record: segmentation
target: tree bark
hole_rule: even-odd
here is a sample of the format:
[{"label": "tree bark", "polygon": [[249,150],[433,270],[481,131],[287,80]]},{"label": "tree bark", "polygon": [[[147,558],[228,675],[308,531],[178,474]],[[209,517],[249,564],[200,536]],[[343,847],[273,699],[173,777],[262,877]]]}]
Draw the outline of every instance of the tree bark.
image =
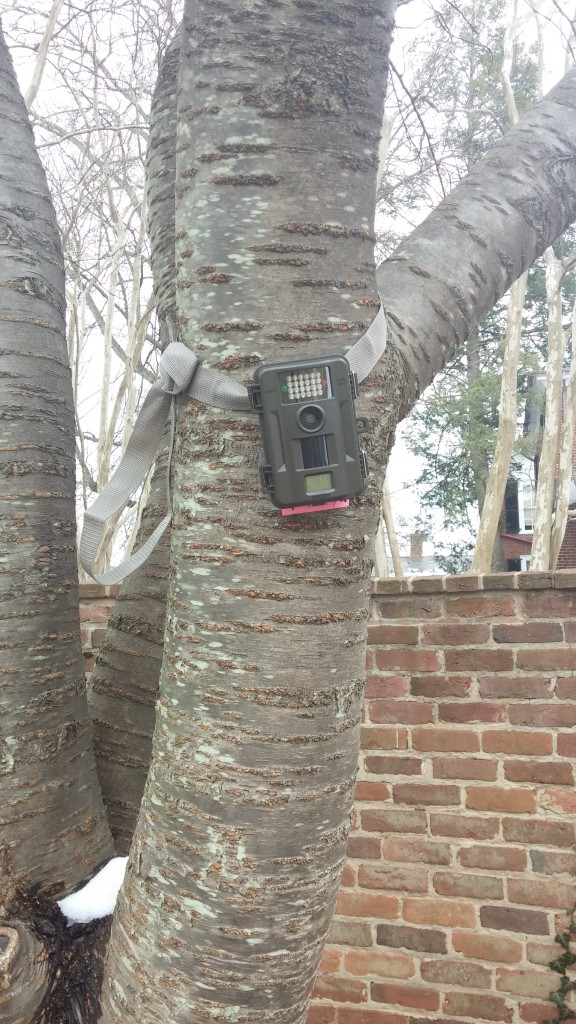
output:
[{"label": "tree bark", "polygon": [[[258,445],[254,420],[186,404],[180,408],[174,491],[173,570],[154,757],[111,942],[103,1002],[104,1021],[260,1021],[302,1024],[331,916],[344,857],[357,763],[371,552],[378,513],[380,473],[363,501],[348,513],[283,520],[257,492],[255,461]],[[243,381],[263,359],[332,353],[358,339],[379,306],[373,287],[373,209],[386,54],[394,5],[382,0],[359,8],[348,3],[279,7],[244,1],[230,8],[199,4],[187,5],[180,87],[176,233],[180,335],[212,365],[238,373]],[[374,461],[390,441],[382,429],[375,437]],[[395,388],[374,374],[384,399]],[[175,949],[180,969],[170,971]]]},{"label": "tree bark", "polygon": [[[141,568],[129,576],[121,587],[91,678],[89,700],[99,777],[117,852],[127,855],[132,840],[152,752],[152,738],[163,645],[170,548],[170,531],[166,531],[151,556]],[[169,48],[161,67],[152,105],[147,167],[147,185],[154,288],[159,318],[169,317],[176,323],[175,255],[174,250],[176,111],[180,46],[177,38]],[[167,514],[167,449],[166,445],[157,461],[135,546],[139,547]]]},{"label": "tree bark", "polygon": [[2,671],[0,757],[0,842],[5,868],[0,879],[0,906],[10,876],[25,888],[33,883],[63,895],[88,878],[113,849],[99,791],[90,736],[79,626],[75,507],[74,422],[71,382],[65,340],[63,260],[54,212],[8,52],[0,32],[0,126],[2,157],[0,188],[0,220],[3,240],[0,331],[0,494],[2,502],[0,600],[0,663]]},{"label": "tree bark", "polygon": [[517,379],[522,331],[522,322],[528,274],[524,273],[512,286],[509,301],[499,409],[499,427],[491,469],[487,482],[486,491],[471,568],[472,573],[489,572],[492,566],[492,558],[498,531],[509,473],[512,453],[517,431]]}]

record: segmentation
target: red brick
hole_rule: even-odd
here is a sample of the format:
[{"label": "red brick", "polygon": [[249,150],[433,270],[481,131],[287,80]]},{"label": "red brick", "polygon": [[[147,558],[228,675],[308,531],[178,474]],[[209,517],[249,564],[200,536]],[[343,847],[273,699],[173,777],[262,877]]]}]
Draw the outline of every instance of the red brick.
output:
[{"label": "red brick", "polygon": [[516,878],[508,880],[508,896],[511,903],[556,909],[565,908],[574,904],[575,891],[573,883],[564,883],[555,879],[551,881],[538,878],[522,879]]},{"label": "red brick", "polygon": [[466,805],[468,809],[501,813],[536,813],[536,801],[534,791],[527,789],[505,789],[495,786],[471,787],[467,787]]},{"label": "red brick", "polygon": [[371,832],[381,832],[422,833],[426,832],[427,822],[425,811],[416,809],[382,808],[363,809],[361,815],[362,829]]},{"label": "red brick", "polygon": [[373,728],[363,727],[361,731],[361,747],[363,750],[374,749],[405,749],[407,746],[407,729],[395,726],[391,727]]},{"label": "red brick", "polygon": [[340,879],[340,884],[341,888],[347,888],[354,887],[356,883],[356,872],[355,868],[351,863],[347,862],[342,871]]},{"label": "red brick", "polygon": [[408,1024],[407,1017],[403,1014],[389,1013],[379,1010],[359,1010],[339,1008],[338,1013],[338,1024]]},{"label": "red brick", "polygon": [[335,1008],[315,1005],[317,1006],[311,1006],[308,1012],[306,1024],[332,1024],[336,1021],[335,1012],[336,1014]]},{"label": "red brick", "polygon": [[536,732],[520,731],[488,730],[483,733],[483,751],[490,753],[499,753],[522,754],[536,756],[553,754],[553,739],[551,734]]},{"label": "red brick", "polygon": [[351,951],[344,954],[345,969],[348,973],[365,977],[371,976],[407,979],[415,975],[415,963],[412,957],[399,953],[387,952],[382,948],[374,951]]},{"label": "red brick", "polygon": [[432,834],[457,838],[465,838],[478,840],[494,838],[498,834],[499,828],[499,820],[495,817],[490,818],[467,815],[463,813],[453,814],[430,812],[430,830]]},{"label": "red brick", "polygon": [[513,644],[562,642],[564,638],[561,623],[552,621],[545,621],[541,622],[531,621],[531,622],[508,624],[495,624],[492,628],[493,638],[496,642]]},{"label": "red brick", "polygon": [[460,788],[456,786],[415,782],[416,783],[395,783],[393,787],[393,799],[395,803],[403,803],[421,806],[446,806],[461,805],[461,795]]},{"label": "red brick", "polygon": [[321,962],[319,968],[319,972],[323,974],[331,974],[335,973],[339,970],[342,958],[342,954],[340,950],[331,948],[328,945],[324,950]]},{"label": "red brick", "polygon": [[457,858],[464,867],[476,868],[492,871],[525,871],[527,866],[527,851],[520,848],[515,848],[508,846],[480,845],[461,849]]},{"label": "red brick", "polygon": [[575,843],[576,839],[575,823],[568,821],[551,821],[504,818],[502,823],[504,840],[508,841],[547,846],[562,847],[568,847]]},{"label": "red brick", "polygon": [[474,618],[487,618],[491,623],[495,617],[512,617],[515,612],[515,598],[511,595],[496,595],[492,593],[486,593],[481,595],[454,597],[445,599],[447,617]]},{"label": "red brick", "polygon": [[485,906],[480,909],[480,921],[483,928],[538,935],[549,935],[549,922],[547,913],[510,907],[501,907]]},{"label": "red brick", "polygon": [[442,617],[444,613],[444,603],[442,597],[415,597],[411,594],[409,600],[401,600],[397,596],[387,597],[377,597],[374,604],[379,616],[383,619],[411,619],[419,622]]},{"label": "red brick", "polygon": [[421,962],[421,975],[424,980],[433,984],[468,987],[480,989],[489,989],[491,985],[491,970],[478,964],[444,959],[444,960],[425,961]]},{"label": "red brick", "polygon": [[496,990],[506,992],[521,996],[546,999],[552,988],[557,988],[557,982],[551,975],[551,971],[536,971],[532,965],[529,969],[500,967],[496,972]]},{"label": "red brick", "polygon": [[404,948],[418,952],[441,953],[447,953],[447,945],[446,934],[442,931],[393,924],[383,924],[377,926],[377,943],[386,946],[394,948]]},{"label": "red brick", "polygon": [[400,904],[397,897],[383,894],[348,892],[340,892],[337,899],[336,914],[364,919],[375,918],[379,920],[393,920],[399,917]]},{"label": "red brick", "polygon": [[477,648],[479,649],[449,650],[445,651],[445,665],[447,671],[508,671],[513,670],[513,650],[501,649]]},{"label": "red brick", "polygon": [[410,866],[383,864],[366,864],[359,867],[358,878],[359,885],[363,888],[374,889],[384,889],[397,890],[401,892],[427,893],[429,888],[428,881],[428,872],[426,868]]},{"label": "red brick", "polygon": [[568,874],[572,876],[576,876],[576,852],[572,851],[540,850],[530,850],[530,856],[534,873],[557,876],[561,874]]},{"label": "red brick", "polygon": [[434,698],[451,697],[466,697],[469,693],[473,677],[466,675],[441,675],[437,676],[429,675],[427,676],[413,676],[410,681],[410,692],[415,696]]},{"label": "red brick", "polygon": [[567,703],[549,704],[538,703],[529,705],[511,705],[509,709],[510,724],[544,728],[570,728],[576,725],[576,704],[572,705]]},{"label": "red brick", "polygon": [[558,959],[559,951],[557,944],[550,942],[527,942],[526,947],[526,958],[529,962],[548,967],[551,961]]},{"label": "red brick", "polygon": [[435,842],[424,839],[413,839],[398,837],[384,839],[382,846],[382,857],[385,862],[401,862],[446,865],[450,864],[451,858],[451,847],[448,843]]},{"label": "red brick", "polygon": [[110,617],[111,607],[112,601],[109,606],[97,604],[83,605],[80,606],[80,622],[102,623],[107,624]]},{"label": "red brick", "polygon": [[556,697],[560,700],[576,700],[576,680],[573,676],[572,678],[560,678],[557,682],[555,692]]},{"label": "red brick", "polygon": [[468,573],[469,574],[459,574],[452,576],[448,576],[444,577],[445,587],[446,591],[473,591],[480,590],[482,578],[480,575]]},{"label": "red brick", "polygon": [[461,993],[454,992],[446,994],[443,1008],[444,1012],[453,1015],[460,1014],[471,1017],[475,1020],[492,1021],[502,1024],[510,1024],[513,1019],[513,1008],[507,1004],[506,999],[482,993],[481,999],[477,993]]},{"label": "red brick", "polygon": [[366,679],[365,688],[365,698],[368,700],[382,698],[400,698],[408,695],[408,690],[409,676],[399,675],[379,675],[369,674]]},{"label": "red brick", "polygon": [[355,799],[359,802],[382,802],[388,800],[391,794],[390,786],[383,782],[368,781],[360,780],[356,783],[355,794]]},{"label": "red brick", "polygon": [[368,993],[367,986],[363,981],[324,975],[318,975],[312,997],[318,999],[329,999],[340,1002],[363,1003],[367,1002]]},{"label": "red brick", "polygon": [[368,774],[389,775],[407,775],[409,776],[420,775],[422,770],[422,762],[421,758],[392,756],[365,756],[365,769]]},{"label": "red brick", "polygon": [[387,648],[389,649],[376,649],[375,654],[375,662],[378,670],[396,670],[414,672],[436,672],[443,667],[441,658],[438,652],[420,649]]},{"label": "red brick", "polygon": [[372,948],[372,939],[371,926],[367,923],[362,923],[349,920],[345,918],[344,920],[334,919],[332,922],[329,934],[329,942],[340,945],[348,945],[357,947]]},{"label": "red brick", "polygon": [[568,815],[572,816],[576,814],[576,792],[572,786],[570,789],[559,788],[553,789],[546,789],[541,797],[542,806],[546,811],[559,815]]},{"label": "red brick", "polygon": [[450,758],[433,758],[433,778],[468,779],[487,781],[495,781],[497,776],[498,762],[494,760],[477,758],[448,757]]},{"label": "red brick", "polygon": [[552,695],[552,684],[549,676],[507,676],[499,674],[494,676],[482,674],[479,678],[479,693],[482,698],[501,698],[526,700],[533,699],[549,699]]},{"label": "red brick", "polygon": [[439,717],[440,721],[459,724],[466,724],[474,722],[502,722],[507,720],[507,709],[505,705],[494,703],[465,701],[460,703],[439,703]]},{"label": "red brick", "polygon": [[460,874],[454,871],[448,872],[436,872],[433,877],[433,886],[436,892],[443,896],[462,897],[473,899],[502,899],[504,895],[504,884],[502,879],[479,874]]},{"label": "red brick", "polygon": [[480,748],[480,739],[478,734],[472,730],[445,728],[413,728],[412,733],[412,745],[415,750],[422,751],[465,752],[478,752]]},{"label": "red brick", "polygon": [[574,781],[573,770],[568,762],[530,760],[520,761],[507,760],[504,764],[505,777],[508,781],[517,782],[528,782],[552,785],[572,785]]},{"label": "red brick", "polygon": [[351,835],[348,840],[347,849],[347,854],[349,858],[370,859],[375,859],[379,860],[381,856],[381,839],[355,835]]},{"label": "red brick", "polygon": [[404,904],[404,917],[405,921],[412,924],[435,925],[451,927],[458,926],[464,928],[474,928],[476,923],[476,916],[474,904],[466,901],[436,899],[429,899],[414,897],[406,897]]},{"label": "red brick", "polygon": [[369,703],[369,712],[371,721],[378,724],[382,723],[387,724],[397,723],[402,724],[420,724],[432,722],[434,709],[432,704],[425,704],[417,701],[385,700],[376,700]]},{"label": "red brick", "polygon": [[527,1024],[547,1024],[557,1017],[558,1011],[548,1000],[546,1003],[534,1002],[522,1003],[520,1010],[521,1016],[521,1020]]},{"label": "red brick", "polygon": [[572,649],[550,648],[551,649],[537,648],[538,649],[517,650],[517,665],[519,669],[543,671],[544,670],[572,670],[574,667],[574,653]]},{"label": "red brick", "polygon": [[439,646],[466,646],[484,644],[488,642],[490,634],[490,628],[488,624],[451,624],[431,624],[423,626],[423,640],[426,645]]},{"label": "red brick", "polygon": [[416,1009],[429,1010],[438,1010],[440,1005],[440,994],[435,990],[413,985],[402,985],[387,983],[374,983],[371,987],[371,997],[374,1001]]},{"label": "red brick", "polygon": [[576,595],[563,592],[546,591],[542,593],[526,593],[522,595],[522,605],[527,618],[532,619],[542,618],[560,621],[564,619],[576,618]]},{"label": "red brick", "polygon": [[444,577],[436,575],[435,576],[411,578],[411,589],[412,593],[438,593],[444,591]]},{"label": "red brick", "polygon": [[491,934],[477,934],[466,931],[454,931],[452,938],[453,946],[455,951],[473,959],[479,959],[501,963],[516,963],[521,961],[523,956],[523,943],[519,940]]},{"label": "red brick", "polygon": [[412,625],[381,623],[374,624],[370,623],[368,626],[368,645],[413,645],[418,643],[418,638],[419,629],[417,625]]},{"label": "red brick", "polygon": [[567,643],[572,643],[576,642],[576,620],[574,621],[564,621],[564,629],[565,639]]},{"label": "red brick", "polygon": [[557,734],[557,751],[560,756],[571,758],[576,758],[576,733],[563,733],[561,732]]},{"label": "red brick", "polygon": [[335,1012],[336,1014],[335,1008],[331,1007],[317,1006],[311,1006],[308,1012],[306,1024],[332,1024],[336,1021]]}]

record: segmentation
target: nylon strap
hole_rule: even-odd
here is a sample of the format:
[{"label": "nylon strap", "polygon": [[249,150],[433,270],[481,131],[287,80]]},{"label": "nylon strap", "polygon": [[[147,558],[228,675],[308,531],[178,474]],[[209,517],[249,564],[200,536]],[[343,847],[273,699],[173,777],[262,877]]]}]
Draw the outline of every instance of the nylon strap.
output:
[{"label": "nylon strap", "polygon": [[[155,461],[169,415],[172,419],[170,443],[170,458],[175,434],[175,403],[178,395],[184,395],[210,406],[237,411],[251,411],[247,389],[231,377],[202,365],[195,353],[181,342],[171,340],[162,354],[159,366],[159,377],[148,391],[122,458],[115,472],[84,517],[79,554],[82,567],[96,582],[104,585],[117,584],[144,563],[171,521],[170,512],[137,551],[117,566],[102,574],[95,574],[94,565],[108,520],[121,512],[132,494],[142,482]],[[367,331],[346,354],[351,369],[361,382],[369,374],[384,353],[387,333],[385,316],[381,308]],[[169,336],[173,337],[172,327],[167,320]]]}]

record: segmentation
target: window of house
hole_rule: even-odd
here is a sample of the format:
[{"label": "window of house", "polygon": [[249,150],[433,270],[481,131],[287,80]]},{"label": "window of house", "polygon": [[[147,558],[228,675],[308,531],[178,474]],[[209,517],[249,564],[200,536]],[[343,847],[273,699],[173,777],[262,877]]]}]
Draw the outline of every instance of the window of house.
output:
[{"label": "window of house", "polygon": [[519,484],[518,493],[519,527],[520,532],[533,532],[535,504],[536,496],[535,489],[527,484]]}]

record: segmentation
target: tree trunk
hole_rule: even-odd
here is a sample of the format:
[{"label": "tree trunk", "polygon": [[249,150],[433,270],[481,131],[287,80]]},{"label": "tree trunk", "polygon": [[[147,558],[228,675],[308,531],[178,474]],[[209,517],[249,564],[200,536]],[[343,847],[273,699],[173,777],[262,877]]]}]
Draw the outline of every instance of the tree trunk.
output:
[{"label": "tree trunk", "polygon": [[[175,475],[172,571],[155,749],[128,870],[113,927],[103,1001],[103,1021],[259,1022],[302,1024],[336,893],[356,768],[371,550],[384,463],[395,422],[498,297],[576,214],[576,74],[571,75],[499,145],[377,273],[389,316],[391,343],[374,375],[365,409],[381,416],[370,443],[375,471],[365,497],[348,512],[284,520],[255,491],[256,426],[247,419],[186,403],[181,406]],[[369,268],[374,157],[381,95],[376,87],[383,58],[373,40],[390,38],[378,15],[392,11],[384,2],[351,18],[348,5],[282,9],[245,2],[215,13],[197,1],[186,12],[180,91],[176,233],[180,335],[210,364],[248,376],[251,367],[270,357],[327,353],[356,338],[364,327],[358,312],[372,307]],[[339,64],[346,44],[346,76]]]},{"label": "tree trunk", "polygon": [[564,270],[562,262],[557,259],[551,247],[546,250],[546,285],[548,316],[548,338],[546,380],[546,397],[544,426],[538,473],[538,480],[534,514],[534,528],[531,553],[530,571],[545,571],[552,567],[550,563],[551,534],[553,522],[554,489],[558,473],[559,446],[562,423],[562,381],[565,341],[562,323],[562,307],[561,286]]},{"label": "tree trunk", "polygon": [[[150,761],[163,644],[171,534],[167,530],[152,554],[143,566],[128,577],[121,587],[91,678],[89,699],[99,777],[117,852],[125,855],[130,848]],[[176,321],[174,234],[175,190],[176,98],[180,50],[178,38],[169,48],[161,68],[152,106],[147,168],[147,184],[153,277],[158,314]],[[135,547],[139,547],[167,513],[166,463],[168,451],[166,445],[157,462]]]},{"label": "tree trunk", "polygon": [[[155,749],[125,888],[111,941],[103,1020],[303,1022],[336,897],[353,797],[363,693],[364,658],[371,552],[379,506],[379,474],[363,503],[347,513],[282,519],[257,492],[255,461],[258,445],[255,420],[186,404],[180,409],[174,492],[173,569]],[[180,90],[176,239],[180,336],[215,366],[237,372],[243,381],[261,360],[338,352],[358,338],[379,307],[373,287],[373,208],[386,53],[377,39],[390,40],[392,4],[380,2],[357,9],[344,4],[281,8],[245,2],[221,9],[215,25],[212,7],[189,4],[186,17]],[[172,974],[169,960],[178,949],[179,973]],[[135,924],[142,912],[148,924]]]},{"label": "tree trunk", "polygon": [[74,421],[71,382],[65,339],[63,261],[55,218],[23,102],[4,41],[0,33],[2,176],[0,180],[0,215],[3,239],[0,335],[0,491],[3,505],[0,640],[2,675],[0,759],[0,848],[7,855],[0,885],[0,905],[8,875],[25,887],[34,884],[65,894],[87,878],[112,851],[99,791],[90,737],[79,626],[75,508]]},{"label": "tree trunk", "polygon": [[471,568],[472,573],[489,572],[492,566],[492,557],[497,537],[510,469],[511,458],[517,431],[517,379],[522,331],[522,321],[528,273],[524,273],[511,288],[507,319],[507,328],[503,361],[499,411],[499,427],[491,470],[488,478],[484,503],[481,516]]}]

